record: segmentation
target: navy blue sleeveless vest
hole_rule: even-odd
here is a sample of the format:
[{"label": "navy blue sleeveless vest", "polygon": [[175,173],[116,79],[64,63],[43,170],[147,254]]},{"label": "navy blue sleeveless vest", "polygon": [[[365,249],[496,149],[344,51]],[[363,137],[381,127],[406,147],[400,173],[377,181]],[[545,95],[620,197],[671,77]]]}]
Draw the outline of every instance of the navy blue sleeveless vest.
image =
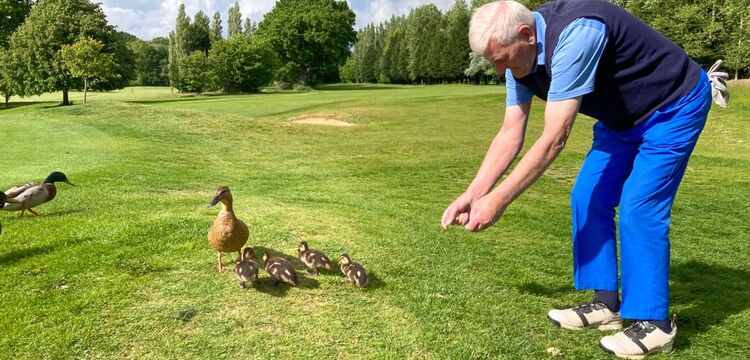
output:
[{"label": "navy blue sleeveless vest", "polygon": [[697,84],[702,68],[687,56],[684,50],[623,9],[604,0],[559,0],[544,4],[537,10],[546,21],[545,52],[545,65],[537,65],[536,71],[516,81],[531,89],[536,96],[546,100],[550,85],[552,57],[560,35],[564,28],[577,18],[592,18],[603,22],[607,27],[608,40],[596,72],[593,92],[583,96],[579,112],[600,120],[616,131],[631,128],[638,122],[648,117],[665,104],[689,92]]}]

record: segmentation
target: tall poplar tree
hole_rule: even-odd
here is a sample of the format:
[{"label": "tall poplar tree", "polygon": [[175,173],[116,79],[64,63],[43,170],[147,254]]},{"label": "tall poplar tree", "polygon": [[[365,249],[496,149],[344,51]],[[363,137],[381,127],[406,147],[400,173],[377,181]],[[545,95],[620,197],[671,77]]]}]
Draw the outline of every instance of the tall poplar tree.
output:
[{"label": "tall poplar tree", "polygon": [[241,14],[239,5],[236,1],[235,4],[229,9],[228,14],[227,26],[228,30],[228,37],[231,38],[238,35],[242,35],[242,14]]}]

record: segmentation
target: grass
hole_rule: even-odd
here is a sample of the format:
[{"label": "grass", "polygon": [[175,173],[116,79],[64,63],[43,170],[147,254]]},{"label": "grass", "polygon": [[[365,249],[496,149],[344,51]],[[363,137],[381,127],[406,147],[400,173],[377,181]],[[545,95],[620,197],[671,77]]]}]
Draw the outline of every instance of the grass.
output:
[{"label": "grass", "polygon": [[[601,332],[565,332],[548,324],[546,310],[588,300],[591,294],[573,291],[568,197],[573,181],[591,141],[591,119],[580,117],[563,154],[540,180],[512,205],[495,227],[475,235],[456,228],[442,232],[438,223],[443,210],[470,182],[501,121],[503,88],[495,86],[337,86],[301,93],[182,97],[160,88],[130,88],[118,92],[89,94],[90,105],[80,106],[81,93],[70,94],[76,105],[58,108],[60,93],[23,100],[0,112],[2,145],[0,188],[43,178],[54,169],[64,171],[77,187],[60,184],[57,199],[37,209],[45,216],[18,219],[14,213],[0,213],[3,229],[0,244],[0,359],[110,358],[169,359],[302,358],[452,359],[475,358],[534,359],[549,357],[545,349],[555,345],[570,359],[611,359],[597,345]],[[730,109],[714,108],[693,156],[672,213],[672,312],[677,315],[680,331],[673,356],[682,359],[747,358],[750,354],[750,212],[746,201],[750,176],[750,85],[734,85]],[[250,226],[250,245],[294,256],[299,238],[334,257],[344,251],[367,267],[372,277],[370,287],[361,291],[343,282],[339,274],[304,275],[300,288],[272,287],[265,272],[257,288],[241,291],[231,272],[215,273],[215,255],[205,236],[218,210],[204,206],[218,185],[228,185],[235,196],[235,211]],[[290,119],[306,115],[330,115],[360,125],[346,128],[291,124]],[[541,130],[542,105],[537,101],[529,125],[526,148]]]}]

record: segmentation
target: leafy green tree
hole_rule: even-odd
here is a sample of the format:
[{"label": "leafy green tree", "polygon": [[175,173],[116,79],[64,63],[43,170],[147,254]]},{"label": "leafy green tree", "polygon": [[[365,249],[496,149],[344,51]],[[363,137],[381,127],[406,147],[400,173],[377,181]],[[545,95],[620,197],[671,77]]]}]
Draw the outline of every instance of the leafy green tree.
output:
[{"label": "leafy green tree", "polygon": [[210,51],[209,60],[215,86],[226,92],[254,92],[267,85],[272,81],[279,66],[279,59],[272,46],[265,40],[258,37],[236,36],[216,44]]},{"label": "leafy green tree", "polygon": [[249,17],[245,17],[244,34],[248,36],[252,36],[256,31],[257,33],[257,24],[251,21]]},{"label": "leafy green tree", "polygon": [[356,82],[356,67],[354,57],[350,55],[347,59],[345,63],[341,66],[340,71],[340,77],[342,82],[351,83]]},{"label": "leafy green tree", "polygon": [[356,33],[353,28],[355,19],[355,15],[349,8],[346,2],[330,0],[279,0],[259,25],[258,34],[270,40],[285,65],[291,62],[302,71],[300,80],[304,85],[313,84],[325,80],[338,72],[339,66],[345,62],[349,54],[351,46],[356,39]]},{"label": "leafy green tree", "polygon": [[174,31],[169,33],[168,64],[168,75],[170,87],[171,86],[179,89],[179,59],[177,45],[176,37]]},{"label": "leafy green tree", "polygon": [[240,11],[240,6],[236,1],[235,4],[229,9],[228,14],[227,27],[228,25],[228,37],[231,38],[238,35],[242,35],[242,15]]},{"label": "leafy green tree", "polygon": [[33,1],[25,0],[0,0],[0,48],[4,48],[8,46],[8,42],[11,35],[24,21],[26,17],[29,13],[33,4]]},{"label": "leafy green tree", "polygon": [[413,10],[409,16],[406,36],[409,52],[408,70],[410,79],[417,82],[430,82],[435,79],[440,77],[441,61],[441,43],[443,39],[441,35],[442,16],[438,8],[432,4],[427,4]]},{"label": "leafy green tree", "polygon": [[444,45],[444,50],[442,54],[442,65],[446,77],[453,80],[459,79],[464,77],[464,70],[469,66],[470,60],[468,55],[471,51],[468,41],[469,20],[471,16],[468,8],[466,4],[463,0],[456,0],[453,6],[445,15],[446,37],[446,41]]},{"label": "leafy green tree", "polygon": [[725,67],[735,70],[735,80],[739,77],[739,72],[750,70],[750,0],[730,0],[725,3],[724,10],[724,30],[728,33],[726,37],[724,51]]},{"label": "leafy green tree", "polygon": [[202,51],[196,51],[180,59],[179,68],[180,87],[178,89],[182,92],[200,93],[206,90],[210,84],[210,69],[207,56]]},{"label": "leafy green tree", "polygon": [[83,79],[84,85],[84,104],[86,103],[87,97],[87,93],[90,81],[104,77],[114,63],[113,54],[102,53],[103,46],[102,42],[86,36],[82,36],[79,40],[72,44],[63,46],[61,50],[61,55],[66,66],[72,75]]},{"label": "leafy green tree", "polygon": [[190,42],[189,37],[191,19],[186,14],[184,3],[181,3],[178,9],[178,11],[174,33],[175,48],[177,57],[177,61],[179,64],[179,58],[190,53]]},{"label": "leafy green tree", "polygon": [[140,40],[131,43],[131,47],[136,55],[136,83],[140,85],[149,86],[168,86],[168,75],[169,40],[165,38],[156,38],[151,41],[147,42]]},{"label": "leafy green tree", "polygon": [[223,39],[222,33],[223,29],[221,23],[221,16],[218,11],[214,13],[212,23],[211,21],[210,39],[212,45],[218,42]]},{"label": "leafy green tree", "polygon": [[11,74],[14,70],[9,67],[13,64],[9,59],[10,54],[6,49],[0,48],[0,95],[4,98],[5,108],[7,108],[9,100],[11,96],[15,95],[13,83],[9,80],[10,76],[5,74]]},{"label": "leafy green tree", "polygon": [[354,57],[356,72],[356,76],[357,82],[377,82],[380,74],[379,64],[378,64],[382,50],[382,37],[377,27],[369,25],[358,31],[358,38],[354,50]]},{"label": "leafy green tree", "polygon": [[10,75],[10,80],[14,83],[19,95],[38,95],[46,92],[63,91],[63,104],[68,105],[68,91],[72,88],[82,88],[81,80],[72,75],[65,65],[60,52],[63,46],[73,44],[83,35],[99,41],[103,44],[102,53],[112,54],[113,62],[109,72],[98,80],[94,89],[109,90],[121,88],[127,85],[134,75],[134,56],[128,48],[123,35],[116,32],[112,26],[108,24],[99,4],[94,4],[87,0],[42,0],[34,6],[26,20],[11,37],[10,44],[11,55],[9,60],[14,70]]},{"label": "leafy green tree", "polygon": [[211,45],[211,35],[209,19],[202,11],[199,11],[195,14],[193,22],[188,26],[188,52],[201,51],[207,55]]},{"label": "leafy green tree", "polygon": [[408,63],[409,59],[408,46],[406,39],[407,19],[403,16],[393,17],[386,26],[386,32],[383,42],[383,51],[379,63],[381,74],[381,78],[383,82],[407,83],[411,81],[408,74]]}]

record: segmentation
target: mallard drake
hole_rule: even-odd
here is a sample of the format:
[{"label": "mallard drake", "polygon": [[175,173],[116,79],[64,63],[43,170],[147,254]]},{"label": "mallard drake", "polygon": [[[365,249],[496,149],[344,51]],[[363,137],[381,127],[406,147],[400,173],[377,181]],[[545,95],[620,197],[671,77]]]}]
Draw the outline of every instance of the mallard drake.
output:
[{"label": "mallard drake", "polygon": [[240,251],[247,241],[249,236],[248,227],[243,221],[237,218],[232,208],[233,198],[229,188],[225,186],[222,186],[217,189],[213,198],[208,204],[208,207],[212,207],[221,201],[222,205],[222,210],[220,211],[208,232],[208,240],[212,247],[216,250],[218,262],[217,267],[217,272],[223,272],[224,268],[222,264],[222,253],[237,252],[241,260],[242,257]]},{"label": "mallard drake", "polygon": [[318,268],[324,268],[328,270],[332,270],[332,265],[330,260],[325,254],[318,250],[310,249],[306,241],[301,241],[299,245],[298,252],[298,256],[301,261],[305,264],[308,269],[308,272],[313,275],[318,275]]},{"label": "mallard drake", "polygon": [[266,271],[273,279],[273,285],[277,285],[279,281],[289,284],[293,286],[297,286],[297,275],[291,263],[284,258],[271,256],[267,251],[263,254],[264,267]]},{"label": "mallard drake", "polygon": [[368,277],[367,273],[364,267],[360,264],[352,261],[348,254],[342,254],[340,257],[340,267],[342,272],[345,276],[347,280],[359,288],[363,288],[367,285]]},{"label": "mallard drake", "polygon": [[[3,208],[6,202],[14,203],[17,201],[13,199],[8,199],[4,192],[0,192],[0,209]],[[2,225],[0,222],[0,234],[2,234]]]},{"label": "mallard drake", "polygon": [[240,288],[246,289],[248,281],[251,285],[258,281],[258,265],[255,260],[255,254],[253,248],[247,247],[242,252],[242,258],[236,263],[234,271],[235,275],[239,281]]},{"label": "mallard drake", "polygon": [[[54,182],[64,182],[72,186],[76,186],[70,182],[64,173],[58,171],[54,171],[45,179],[43,183],[30,183],[16,186],[4,192],[7,197],[1,210],[10,211],[21,211],[19,217],[23,216],[26,209],[34,215],[40,215],[32,209],[32,208],[53,200],[57,192]],[[7,201],[10,199],[15,200],[15,202]]]}]

